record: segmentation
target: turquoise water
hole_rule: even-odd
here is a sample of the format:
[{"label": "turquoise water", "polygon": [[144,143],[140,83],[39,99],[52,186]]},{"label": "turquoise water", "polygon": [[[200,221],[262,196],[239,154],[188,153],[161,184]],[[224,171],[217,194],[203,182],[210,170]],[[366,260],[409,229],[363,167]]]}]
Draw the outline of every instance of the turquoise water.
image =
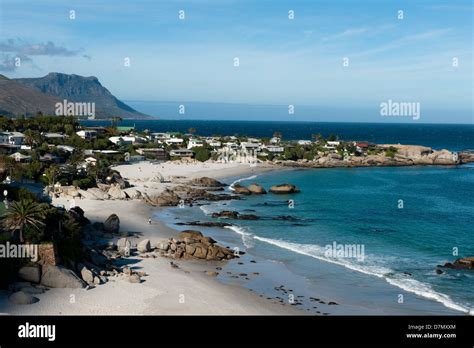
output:
[{"label": "turquoise water", "polygon": [[[329,294],[338,293],[343,297],[349,293],[358,293],[355,303],[363,303],[371,314],[375,307],[386,306],[384,313],[400,313],[394,297],[400,293],[433,302],[436,306],[426,306],[419,301],[411,302],[415,314],[438,313],[474,313],[474,272],[447,270],[441,276],[435,273],[436,266],[460,257],[474,256],[473,230],[474,212],[474,165],[454,167],[344,168],[280,171],[263,174],[242,183],[258,182],[266,187],[276,184],[290,182],[301,188],[302,193],[286,196],[267,195],[246,197],[240,201],[220,202],[182,210],[171,209],[170,216],[164,216],[171,224],[179,220],[211,220],[210,212],[228,209],[259,215],[263,219],[256,221],[234,221],[232,229],[199,229],[231,245],[241,245],[252,255],[279,262],[295,273],[317,285],[311,291],[326,288]],[[206,121],[186,120],[148,120],[144,121],[124,121],[123,124],[135,125],[137,129],[148,129],[152,131],[185,131],[192,126],[202,135],[221,134],[225,135],[240,134],[270,138],[275,130],[282,132],[285,139],[309,139],[313,133],[338,134],[342,139],[367,140],[379,143],[417,144],[455,151],[474,148],[474,125],[384,124],[355,123]],[[325,247],[334,243],[338,245],[354,245],[363,250],[364,258],[327,256]],[[283,215],[293,216],[294,221],[271,219]],[[288,206],[288,199],[294,199],[294,209]],[[228,184],[239,178],[229,178]]]},{"label": "turquoise water", "polygon": [[[442,167],[327,169],[297,170],[267,173],[241,180],[242,184],[257,182],[267,188],[278,183],[290,182],[301,188],[301,193],[292,195],[266,195],[246,197],[240,201],[220,202],[202,206],[189,212],[185,220],[213,220],[209,215],[212,211],[233,210],[262,217],[259,221],[232,221],[231,232],[240,238],[247,251],[284,263],[292,270],[308,279],[322,282],[319,274],[321,262],[334,265],[356,275],[353,282],[358,284],[357,275],[384,281],[391,287],[427,300],[434,301],[460,314],[474,312],[474,275],[472,271],[445,270],[444,274],[439,275],[435,273],[436,266],[460,257],[474,256],[473,230],[474,210],[474,167],[466,165],[454,168]],[[326,246],[335,243],[363,246],[363,260],[361,254],[336,257],[326,254]],[[293,217],[292,221],[271,219],[282,215]],[[290,208],[287,202],[294,199],[294,208]],[[459,256],[453,255],[453,248],[457,248]]]}]

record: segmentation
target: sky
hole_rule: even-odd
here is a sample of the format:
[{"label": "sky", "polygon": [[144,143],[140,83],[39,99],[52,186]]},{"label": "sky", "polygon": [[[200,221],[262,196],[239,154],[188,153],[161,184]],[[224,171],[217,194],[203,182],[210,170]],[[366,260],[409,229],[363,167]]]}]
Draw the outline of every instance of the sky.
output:
[{"label": "sky", "polygon": [[[470,0],[429,1],[419,0],[325,0],[199,0],[178,1],[142,0],[0,0],[0,73],[10,77],[38,77],[54,71],[96,77],[118,98],[127,101],[149,102],[208,103],[209,108],[227,103],[231,104],[273,106],[281,106],[280,119],[373,122],[473,123],[473,6]],[[420,103],[421,118],[380,115],[380,104],[387,101]],[[272,119],[268,113],[252,114],[252,118]],[[294,113],[287,112],[288,105],[294,105]],[[20,58],[20,66],[15,65],[15,58]],[[195,117],[206,118],[206,112]],[[245,119],[245,107],[240,111]]]}]

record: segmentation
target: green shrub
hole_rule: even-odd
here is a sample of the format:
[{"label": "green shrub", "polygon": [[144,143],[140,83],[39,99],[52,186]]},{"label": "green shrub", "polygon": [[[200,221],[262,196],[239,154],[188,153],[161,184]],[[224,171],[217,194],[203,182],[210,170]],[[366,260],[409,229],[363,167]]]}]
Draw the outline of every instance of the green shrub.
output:
[{"label": "green shrub", "polygon": [[206,161],[211,157],[211,153],[206,147],[202,146],[203,147],[196,147],[192,148],[192,150],[195,154],[194,158],[197,160],[202,162]]}]

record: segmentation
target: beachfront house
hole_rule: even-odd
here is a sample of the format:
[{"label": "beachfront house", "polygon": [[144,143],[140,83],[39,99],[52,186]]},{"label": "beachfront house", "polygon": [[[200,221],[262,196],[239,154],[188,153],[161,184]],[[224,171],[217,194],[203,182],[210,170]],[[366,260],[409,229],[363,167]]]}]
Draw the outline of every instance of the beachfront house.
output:
[{"label": "beachfront house", "polygon": [[312,144],[311,140],[299,140],[298,139],[297,144],[304,146],[307,146]]},{"label": "beachfront house", "polygon": [[193,151],[192,151],[188,149],[174,149],[170,151],[170,155],[171,157],[188,158],[192,158],[194,155]]},{"label": "beachfront house", "polygon": [[215,149],[218,148],[220,148],[222,145],[221,141],[219,141],[219,139],[213,137],[209,137],[205,139],[205,141],[207,144]]},{"label": "beachfront house", "polygon": [[370,143],[366,141],[362,141],[358,142],[353,142],[353,144],[356,148],[356,151],[359,153],[364,153],[370,148],[375,146],[375,144]]},{"label": "beachfront house", "polygon": [[240,145],[242,150],[244,151],[251,152],[256,152],[260,151],[260,146],[262,146],[258,143],[250,142],[242,142]]},{"label": "beachfront house", "polygon": [[88,140],[93,139],[97,137],[97,132],[96,130],[92,130],[88,129],[90,130],[81,130],[75,133],[83,139]]},{"label": "beachfront house", "polygon": [[133,162],[131,163],[143,161],[146,159],[145,156],[139,155],[133,155],[128,157],[128,162]]},{"label": "beachfront house", "polygon": [[237,150],[239,147],[239,145],[233,142],[228,142],[224,144],[225,146],[224,145],[224,150]]},{"label": "beachfront house", "polygon": [[166,160],[167,156],[166,151],[162,148],[140,148],[136,150],[139,154],[144,156],[148,158],[152,158],[158,160]]},{"label": "beachfront house", "polygon": [[330,152],[334,152],[335,151],[337,146],[341,144],[340,143],[339,141],[327,141],[325,145],[324,144],[324,148],[330,151]]},{"label": "beachfront house", "polygon": [[191,149],[195,147],[202,147],[203,145],[203,141],[198,139],[189,139],[189,140],[188,144],[187,149]]},{"label": "beachfront house", "polygon": [[284,152],[284,148],[283,146],[275,145],[267,145],[263,148],[266,150],[270,153],[276,154],[280,154]]}]

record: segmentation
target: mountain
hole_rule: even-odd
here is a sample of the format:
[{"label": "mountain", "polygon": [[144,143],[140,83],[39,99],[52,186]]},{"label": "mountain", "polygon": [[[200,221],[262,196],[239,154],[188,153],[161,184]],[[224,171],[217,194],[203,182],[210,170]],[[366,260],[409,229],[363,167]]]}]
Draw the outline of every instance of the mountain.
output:
[{"label": "mountain", "polygon": [[1,75],[0,76],[0,115],[13,116],[23,115],[26,113],[33,116],[36,112],[41,111],[45,114],[54,114],[55,108],[55,104],[61,100],[59,98],[46,94],[36,89],[27,86],[21,83]]},{"label": "mountain", "polygon": [[[95,103],[95,112],[96,118],[100,118],[119,117],[129,119],[136,119],[151,118],[151,116],[146,115],[135,110],[112,95],[99,81],[96,77],[85,77],[72,74],[72,75],[60,73],[49,73],[48,75],[38,78],[30,78],[10,79],[18,84],[42,94],[47,95],[61,102],[66,99],[67,102],[90,103]],[[37,109],[41,109],[45,113],[50,113],[50,108],[45,111],[38,105]],[[23,94],[16,94],[17,98],[23,99]],[[2,101],[0,98],[0,110],[5,109],[2,106]],[[19,109],[16,113],[23,113]]]}]

